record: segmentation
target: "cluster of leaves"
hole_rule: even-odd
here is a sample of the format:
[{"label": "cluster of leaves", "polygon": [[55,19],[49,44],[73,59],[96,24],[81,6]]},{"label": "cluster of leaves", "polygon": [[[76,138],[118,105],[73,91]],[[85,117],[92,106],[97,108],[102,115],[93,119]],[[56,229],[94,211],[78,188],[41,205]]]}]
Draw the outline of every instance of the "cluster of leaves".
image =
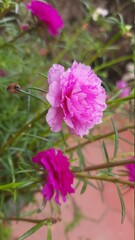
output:
[{"label": "cluster of leaves", "polygon": [[[71,27],[65,24],[65,28],[61,34],[55,38],[53,38],[45,33],[45,29],[41,26],[37,26],[37,21],[29,15],[22,1],[14,1],[6,0],[0,2],[0,69],[2,69],[7,73],[5,77],[0,77],[0,94],[1,98],[0,111],[0,117],[1,121],[0,130],[0,140],[1,144],[0,153],[0,218],[9,217],[13,215],[19,216],[21,207],[34,199],[34,193],[40,189],[39,179],[41,173],[36,172],[31,162],[31,158],[37,151],[54,147],[61,148],[73,158],[73,151],[77,150],[79,161],[78,166],[78,170],[85,166],[85,160],[81,150],[81,146],[76,138],[76,149],[69,148],[67,141],[70,135],[67,132],[55,134],[51,133],[45,121],[45,116],[48,105],[33,98],[22,94],[11,96],[6,90],[7,86],[12,82],[16,82],[29,93],[35,95],[44,101],[44,95],[32,89],[33,86],[47,90],[47,79],[46,77],[48,70],[53,63],[61,63],[67,68],[74,59],[85,64],[92,65],[96,73],[103,79],[105,88],[113,98],[108,101],[108,109],[105,114],[104,121],[110,121],[116,111],[119,114],[124,113],[131,117],[132,114],[132,104],[125,109],[124,105],[134,97],[133,91],[130,96],[124,99],[118,99],[117,91],[112,82],[108,80],[110,68],[121,77],[122,72],[119,63],[131,62],[134,56],[129,49],[129,54],[117,56],[117,50],[121,47],[118,45],[120,39],[126,39],[125,43],[131,43],[133,38],[132,29],[128,28],[122,17],[121,12],[114,12],[113,16],[109,16],[105,18],[100,16],[95,23],[92,18],[92,14],[96,10],[90,1],[85,1],[82,6],[83,7],[84,17],[80,22],[75,22]],[[87,144],[96,140],[96,141],[106,137],[113,137],[115,147],[113,159],[115,159],[118,149],[118,143],[119,139],[118,134],[119,130],[113,121],[114,130],[109,135],[105,136],[103,134],[97,135],[89,135],[86,140]],[[50,227],[50,221],[42,221],[20,239],[23,239],[37,230],[44,225],[48,224]],[[89,181],[81,178],[78,182],[83,181],[84,184],[81,193],[85,192],[88,185],[93,186]],[[125,209],[121,193],[119,187],[117,187],[123,210],[122,222],[124,218]],[[103,142],[103,150],[108,163],[110,160],[105,143]],[[29,23],[29,29],[23,32],[21,28],[22,23]],[[113,173],[109,169],[102,173],[106,176],[113,176]],[[1,234],[0,239],[8,239],[8,234],[0,232]],[[51,239],[50,228],[49,226],[48,239]],[[132,119],[127,119],[130,127]],[[57,7],[57,1],[53,1],[56,7]],[[28,190],[33,194],[27,194]],[[4,222],[0,222],[1,226]]]}]

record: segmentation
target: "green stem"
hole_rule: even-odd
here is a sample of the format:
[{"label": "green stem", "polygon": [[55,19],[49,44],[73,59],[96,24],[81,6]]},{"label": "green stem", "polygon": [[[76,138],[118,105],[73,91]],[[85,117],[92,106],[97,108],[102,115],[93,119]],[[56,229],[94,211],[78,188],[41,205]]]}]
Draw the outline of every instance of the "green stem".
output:
[{"label": "green stem", "polygon": [[106,49],[119,39],[121,36],[121,31],[118,32],[107,42],[103,48],[101,48],[101,50],[99,52],[95,53],[95,55],[90,59],[88,63],[89,65],[97,59],[97,57],[101,56],[106,50]]},{"label": "green stem", "polygon": [[27,89],[37,90],[38,91],[46,93],[48,92],[40,88],[34,87],[27,87]]},{"label": "green stem", "polygon": [[46,110],[45,110],[39,114],[34,118],[27,123],[18,131],[11,137],[9,138],[5,144],[4,143],[0,150],[0,155],[2,155],[7,147],[8,147],[13,144],[13,143],[17,138],[18,137],[24,132],[28,129],[32,127],[35,123],[36,122],[40,119],[47,114],[48,110],[47,108]]},{"label": "green stem", "polygon": [[0,46],[0,48],[3,48],[9,46],[14,42],[23,36],[27,33],[29,33],[34,30],[37,26],[37,23],[36,26],[33,27],[28,29],[29,30],[27,30],[23,32],[22,32],[14,38],[8,42]]},{"label": "green stem", "polygon": [[36,99],[37,100],[38,100],[43,103],[46,104],[41,98],[39,98],[36,96],[32,94],[21,89],[18,90],[18,91],[32,97]]},{"label": "green stem", "polygon": [[[86,167],[82,169],[81,168],[81,172],[88,171],[92,171],[102,169],[111,167],[115,167],[124,165],[129,164],[133,164],[134,163],[135,165],[135,160],[133,159],[128,159],[126,160],[121,160],[116,162],[112,162],[103,164],[98,164],[100,165]],[[78,171],[73,171],[76,172]]]},{"label": "green stem", "polygon": [[117,104],[122,103],[125,101],[132,100],[130,99],[135,99],[135,96],[134,95],[130,95],[130,96],[117,99],[109,100],[107,101],[107,105],[111,105],[111,107],[117,105]]},{"label": "green stem", "polygon": [[[98,136],[100,135],[96,136],[93,136],[93,138],[91,141],[90,139],[82,143],[80,143],[80,147],[82,147],[90,143],[92,143],[99,140],[109,137],[113,136],[114,134],[115,136],[115,132],[113,131],[106,134],[102,135]],[[130,125],[132,126],[128,126],[120,129],[119,130],[118,132],[120,132],[118,133],[123,132],[130,129],[134,129],[134,125]],[[67,153],[71,151],[74,151],[78,146],[78,144],[73,147],[71,147],[65,150],[66,153],[67,151]]]},{"label": "green stem", "polygon": [[60,51],[60,52],[56,57],[55,59],[54,57],[53,63],[58,63],[62,58],[71,48],[71,47],[78,38],[81,33],[82,35],[83,30],[82,28],[83,24],[89,21],[90,17],[87,18],[82,22],[81,27],[79,23],[79,27],[78,25],[76,29],[78,30],[74,33],[76,34],[71,35],[73,36],[69,38],[68,42],[67,47]]},{"label": "green stem", "polygon": [[75,177],[79,178],[88,179],[98,180],[110,182],[115,183],[119,183],[125,185],[132,186],[132,188],[135,184],[134,182],[127,181],[112,177],[105,176],[107,177],[101,176],[93,176],[80,173],[76,173],[75,176]]},{"label": "green stem", "polygon": [[46,218],[40,220],[27,218],[23,218],[9,217],[0,217],[0,220],[7,221],[14,221],[18,222],[19,221],[28,222],[35,223],[46,222],[47,225],[49,221],[50,222],[53,224],[54,224],[59,221],[61,221],[61,218],[60,217],[56,217]]},{"label": "green stem", "polygon": [[127,60],[132,59],[132,55],[127,55],[129,56],[123,56],[113,60],[107,62],[94,68],[94,72],[98,72],[98,71],[111,66],[117,64],[115,63],[119,63],[119,62]]}]

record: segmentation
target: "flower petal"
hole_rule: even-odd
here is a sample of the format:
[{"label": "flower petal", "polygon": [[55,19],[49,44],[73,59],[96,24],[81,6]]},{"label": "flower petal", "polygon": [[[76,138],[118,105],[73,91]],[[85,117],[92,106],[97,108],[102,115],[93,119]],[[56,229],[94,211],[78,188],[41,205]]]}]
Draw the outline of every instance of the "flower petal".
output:
[{"label": "flower petal", "polygon": [[62,93],[61,95],[62,92],[58,82],[55,81],[51,83],[49,88],[49,92],[46,94],[46,98],[50,103],[53,107],[58,107],[60,106],[62,95],[61,97]]},{"label": "flower petal", "polygon": [[64,200],[65,203],[67,194],[74,193],[74,189],[72,187],[74,177],[69,168],[69,164],[68,159],[66,156],[64,156],[61,150],[57,150],[53,148],[46,150],[38,153],[37,155],[33,157],[32,161],[36,162],[37,163],[43,167],[47,173],[47,177],[45,174],[46,180],[46,182],[42,190],[42,193],[44,197],[47,201],[51,200],[55,191],[55,199],[56,203],[60,205],[59,197],[62,196],[63,202]]},{"label": "flower petal", "polygon": [[47,201],[51,200],[52,196],[53,198],[54,193],[54,189],[51,183],[49,182],[47,182],[44,186],[42,190],[42,193],[44,197]]},{"label": "flower petal", "polygon": [[52,131],[57,132],[58,132],[62,129],[63,113],[62,109],[60,108],[52,108],[54,107],[50,108],[46,116],[46,120],[49,125],[50,126]]},{"label": "flower petal", "polygon": [[64,67],[58,64],[53,64],[49,71],[48,76],[48,83],[50,84],[54,81],[58,82],[59,84],[60,82],[60,77],[63,72],[64,74]]},{"label": "flower petal", "polygon": [[44,24],[48,27],[48,29],[49,33],[53,36],[55,36],[59,34],[59,30],[63,28],[64,27],[64,23],[61,17],[56,9],[54,8],[49,4],[42,1],[36,0],[31,0],[31,3],[29,4],[25,4],[25,5],[27,8],[29,10]]},{"label": "flower petal", "polygon": [[[101,79],[94,73],[90,67],[80,63],[74,61],[71,67],[64,71],[60,65],[55,65],[50,69],[49,74],[49,79],[48,81],[50,86],[49,91],[47,95],[47,99],[50,103],[53,108],[59,107],[63,110],[58,112],[56,109],[48,119],[47,119],[52,131],[57,131],[61,130],[62,118],[66,123],[71,133],[74,133],[81,137],[89,133],[89,129],[93,128],[93,126],[102,122],[103,112],[107,106],[105,102],[107,97],[105,90],[101,85]],[[59,124],[58,120],[58,116],[59,112],[61,113],[60,117],[61,121]],[[54,115],[57,118],[54,121]],[[58,123],[58,127],[54,126]]]}]

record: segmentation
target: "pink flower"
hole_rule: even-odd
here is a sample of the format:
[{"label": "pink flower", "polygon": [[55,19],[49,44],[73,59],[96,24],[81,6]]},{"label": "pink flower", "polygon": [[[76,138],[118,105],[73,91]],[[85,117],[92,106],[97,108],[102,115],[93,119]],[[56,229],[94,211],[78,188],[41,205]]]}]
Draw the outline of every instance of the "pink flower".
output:
[{"label": "pink flower", "polygon": [[129,175],[129,179],[131,182],[135,182],[135,163],[130,163],[132,164],[126,164],[125,166],[128,170]]},{"label": "pink flower", "polygon": [[89,133],[89,129],[93,128],[95,124],[98,124],[102,122],[102,118],[103,112],[106,108],[105,99],[106,101],[106,93],[104,89],[101,85],[101,81],[89,66],[85,66],[84,64],[78,63],[75,60],[71,67],[66,72],[63,66],[56,64],[53,65],[49,71],[48,77],[49,87],[49,91],[46,96],[47,100],[50,102],[51,106],[47,114],[46,119],[51,128],[52,131],[57,132],[62,129],[62,125],[63,119],[68,127],[70,132],[77,135],[82,137],[84,135]]},{"label": "pink flower", "polygon": [[130,92],[130,88],[128,87],[126,82],[122,80],[116,82],[116,86],[118,89],[119,90],[123,90],[120,95],[120,97],[125,97],[129,96]]},{"label": "pink flower", "polygon": [[53,36],[55,36],[59,34],[59,29],[63,28],[64,26],[64,25],[63,21],[61,17],[58,13],[56,9],[51,6],[50,4],[40,1],[35,0],[31,0],[31,4],[26,4],[26,6],[32,13],[34,15],[42,22],[46,25],[47,25],[49,33]]},{"label": "pink flower", "polygon": [[69,169],[69,165],[68,158],[65,156],[63,154],[61,150],[57,150],[53,148],[48,150],[39,152],[37,155],[32,158],[32,161],[39,164],[40,165],[45,169],[46,169],[48,173],[47,177],[46,182],[42,190],[42,193],[44,197],[47,201],[51,200],[54,194],[54,191],[56,191],[55,199],[56,203],[58,203],[60,206],[59,197],[59,193],[61,193],[64,203],[66,200],[66,195],[69,193],[74,193],[74,189],[71,186],[74,177],[72,173],[71,173]]}]

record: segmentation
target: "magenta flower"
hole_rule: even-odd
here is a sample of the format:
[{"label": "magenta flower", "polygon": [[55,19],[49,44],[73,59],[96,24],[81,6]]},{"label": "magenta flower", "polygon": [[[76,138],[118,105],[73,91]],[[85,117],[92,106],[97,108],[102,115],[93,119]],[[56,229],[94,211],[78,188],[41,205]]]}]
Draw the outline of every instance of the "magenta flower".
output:
[{"label": "magenta flower", "polygon": [[122,90],[122,91],[120,95],[121,99],[122,97],[126,97],[129,96],[130,92],[130,89],[125,81],[121,80],[116,82],[116,88],[117,86],[118,90]]},{"label": "magenta flower", "polygon": [[48,150],[39,152],[37,155],[32,158],[32,161],[39,164],[40,165],[48,172],[46,182],[42,190],[42,193],[44,197],[47,201],[51,200],[54,194],[54,190],[56,193],[55,198],[56,204],[57,202],[60,206],[59,198],[59,194],[60,192],[64,202],[66,201],[66,195],[69,193],[74,193],[74,189],[71,186],[73,182],[73,179],[74,177],[69,168],[69,164],[68,159],[66,156],[64,156],[61,150],[57,150],[53,148]]},{"label": "magenta flower", "polygon": [[72,134],[76,134],[81,137],[89,132],[89,129],[93,128],[95,124],[98,124],[102,122],[102,118],[103,112],[106,108],[105,99],[106,101],[106,93],[104,89],[101,85],[101,81],[89,66],[85,66],[84,64],[78,63],[75,60],[71,67],[66,71],[64,71],[64,67],[58,64],[54,64],[49,71],[48,77],[49,87],[49,91],[46,96],[47,100],[50,102],[51,106],[47,114],[46,119],[51,128],[52,131],[57,132],[62,129],[62,124],[63,120],[64,120]]},{"label": "magenta flower", "polygon": [[61,17],[58,13],[56,9],[51,6],[50,4],[40,1],[35,0],[31,0],[31,4],[26,4],[26,6],[32,13],[34,15],[42,22],[43,22],[48,28],[49,33],[53,36],[55,36],[59,34],[59,30],[64,27],[64,25],[63,21]]},{"label": "magenta flower", "polygon": [[131,182],[135,182],[135,163],[130,163],[132,164],[126,164],[125,166],[128,170],[129,175],[129,179]]}]

